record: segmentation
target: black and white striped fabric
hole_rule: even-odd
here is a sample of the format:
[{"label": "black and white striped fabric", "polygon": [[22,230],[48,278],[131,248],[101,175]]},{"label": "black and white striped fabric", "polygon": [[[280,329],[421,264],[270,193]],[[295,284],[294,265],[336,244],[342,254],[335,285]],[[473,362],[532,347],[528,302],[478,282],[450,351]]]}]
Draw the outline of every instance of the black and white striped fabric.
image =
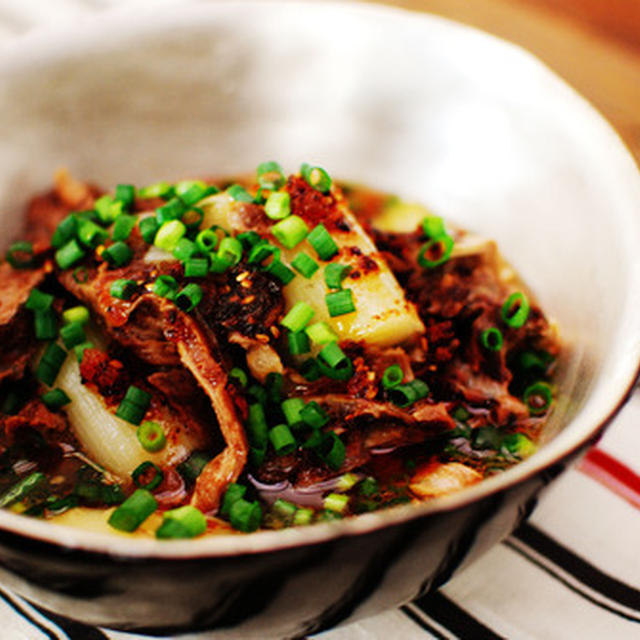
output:
[{"label": "black and white striped fabric", "polygon": [[[439,591],[398,609],[315,636],[316,640],[419,640],[456,638],[565,639],[640,638],[640,511],[640,396],[637,392],[595,449],[591,450],[577,468],[567,472],[550,488],[527,523]],[[35,607],[0,587],[0,638],[15,640],[143,640],[143,636],[88,627]],[[35,28],[43,28],[116,5],[165,4],[173,0],[0,0],[0,42]],[[180,635],[180,640],[224,640],[225,633]]]}]

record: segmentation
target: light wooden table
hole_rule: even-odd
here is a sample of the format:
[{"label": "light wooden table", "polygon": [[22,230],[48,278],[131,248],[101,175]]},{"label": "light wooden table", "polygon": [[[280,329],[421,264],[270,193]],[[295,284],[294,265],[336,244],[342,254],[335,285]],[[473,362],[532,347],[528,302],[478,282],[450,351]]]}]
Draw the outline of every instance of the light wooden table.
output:
[{"label": "light wooden table", "polygon": [[479,28],[516,43],[532,52],[593,103],[614,126],[640,164],[640,0],[377,0],[381,3],[435,13]]}]

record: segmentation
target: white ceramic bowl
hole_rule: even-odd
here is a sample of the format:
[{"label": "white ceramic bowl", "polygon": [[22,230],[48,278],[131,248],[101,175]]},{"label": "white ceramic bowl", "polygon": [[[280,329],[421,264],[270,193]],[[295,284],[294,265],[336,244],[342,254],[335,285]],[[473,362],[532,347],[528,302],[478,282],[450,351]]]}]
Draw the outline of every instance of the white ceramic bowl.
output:
[{"label": "white ceramic bowl", "polygon": [[[594,109],[532,56],[495,38],[439,18],[366,5],[235,1],[120,12],[70,26],[67,30],[27,35],[0,52],[0,216],[5,243],[18,234],[19,213],[32,192],[48,188],[54,168],[65,165],[77,176],[109,187],[120,181],[142,184],[161,179],[247,171],[266,159],[277,159],[290,170],[307,160],[323,165],[337,178],[360,182],[423,202],[443,216],[498,241],[503,252],[528,283],[549,315],[556,319],[568,348],[558,383],[566,400],[551,420],[554,437],[533,457],[507,472],[459,494],[425,504],[302,529],[182,542],[132,541],[76,531],[0,511],[0,555],[5,565],[4,582],[42,603],[90,621],[130,627],[169,623],[177,627],[217,626],[215,603],[208,605],[209,615],[183,598],[174,605],[174,616],[150,618],[149,594],[139,585],[137,599],[119,582],[123,598],[84,600],[57,586],[56,571],[87,580],[79,565],[115,557],[119,566],[175,566],[194,560],[212,565],[245,555],[292,554],[338,541],[375,540],[410,526],[422,531],[499,497],[513,494],[591,440],[616,411],[634,381],[640,357],[640,178],[634,162],[613,130]],[[416,595],[420,574],[398,567],[394,594],[380,588],[376,607],[391,606]],[[33,578],[35,556],[42,565],[63,547],[68,561],[48,567],[47,582]],[[478,550],[506,535],[516,520],[505,517]],[[306,620],[318,620],[316,627],[336,623],[348,613],[326,622],[318,607],[304,609]],[[438,555],[432,547],[422,576],[435,576]],[[283,617],[282,633],[300,629],[301,617]],[[374,609],[354,605],[348,614],[363,615]],[[6,561],[20,547],[22,565]]]}]

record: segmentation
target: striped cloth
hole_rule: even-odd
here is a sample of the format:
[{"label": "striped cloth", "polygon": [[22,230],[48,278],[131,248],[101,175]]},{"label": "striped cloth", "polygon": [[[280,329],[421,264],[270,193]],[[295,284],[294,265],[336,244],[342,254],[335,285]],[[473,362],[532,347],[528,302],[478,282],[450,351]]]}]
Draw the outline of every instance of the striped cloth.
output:
[{"label": "striped cloth", "polygon": [[[640,534],[640,436],[640,395],[636,393],[596,447],[590,450],[577,467],[567,472],[549,488],[532,516],[517,531],[438,591],[401,608],[315,636],[315,640],[418,640],[454,638],[567,639],[640,638],[640,553],[636,550]],[[88,627],[39,609],[0,587],[0,637],[15,640],[65,639],[78,640],[142,640],[143,636]],[[156,6],[173,0],[0,0],[0,42],[32,29],[72,20],[80,15],[102,10],[125,2],[130,6],[152,3]],[[181,640],[224,640],[224,632],[181,636]]]}]

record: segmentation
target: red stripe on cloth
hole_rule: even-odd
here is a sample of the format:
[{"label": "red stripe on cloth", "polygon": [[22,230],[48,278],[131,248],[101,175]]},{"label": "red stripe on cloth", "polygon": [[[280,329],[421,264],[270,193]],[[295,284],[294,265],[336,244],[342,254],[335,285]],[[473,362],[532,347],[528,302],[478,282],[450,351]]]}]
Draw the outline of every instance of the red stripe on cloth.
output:
[{"label": "red stripe on cloth", "polygon": [[640,476],[625,465],[601,449],[594,447],[589,450],[578,466],[579,470],[602,484],[640,510]]}]

